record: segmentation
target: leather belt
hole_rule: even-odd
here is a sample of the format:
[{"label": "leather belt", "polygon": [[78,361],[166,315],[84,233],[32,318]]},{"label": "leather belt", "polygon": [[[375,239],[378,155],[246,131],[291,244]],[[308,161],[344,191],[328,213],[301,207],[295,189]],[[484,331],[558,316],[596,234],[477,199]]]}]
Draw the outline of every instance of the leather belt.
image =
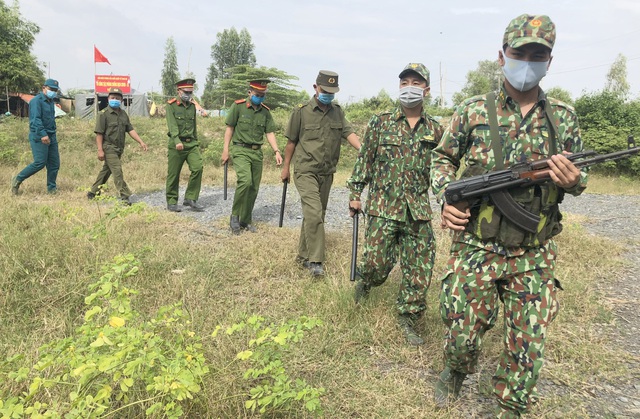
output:
[{"label": "leather belt", "polygon": [[247,148],[249,148],[253,150],[257,150],[261,148],[262,146],[262,144],[248,144],[239,142],[235,142],[232,144]]},{"label": "leather belt", "polygon": [[193,140],[192,139],[188,137],[179,137],[180,141],[184,142],[189,143]]}]

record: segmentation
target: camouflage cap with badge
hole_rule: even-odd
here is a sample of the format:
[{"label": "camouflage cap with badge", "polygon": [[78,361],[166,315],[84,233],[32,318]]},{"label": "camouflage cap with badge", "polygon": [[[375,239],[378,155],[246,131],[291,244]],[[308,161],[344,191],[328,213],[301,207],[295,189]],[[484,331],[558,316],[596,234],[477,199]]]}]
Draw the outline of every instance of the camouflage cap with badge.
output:
[{"label": "camouflage cap with badge", "polygon": [[512,48],[518,48],[526,44],[535,43],[541,44],[552,49],[556,38],[556,29],[555,25],[547,15],[533,15],[523,14],[513,19],[506,28],[503,38],[503,44]]},{"label": "camouflage cap with badge", "polygon": [[329,93],[335,93],[339,92],[338,78],[338,74],[334,72],[325,70],[320,70],[318,75],[316,79],[316,85],[326,92]]},{"label": "camouflage cap with badge", "polygon": [[430,86],[430,73],[424,64],[420,63],[408,63],[399,75],[400,80],[408,74],[412,72],[417,74],[421,77],[426,81],[427,86]]}]

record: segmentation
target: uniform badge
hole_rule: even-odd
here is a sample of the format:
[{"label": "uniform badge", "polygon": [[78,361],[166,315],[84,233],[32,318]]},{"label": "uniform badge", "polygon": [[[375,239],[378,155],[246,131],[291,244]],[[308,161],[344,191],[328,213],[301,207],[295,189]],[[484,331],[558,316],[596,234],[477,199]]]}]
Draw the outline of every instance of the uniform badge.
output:
[{"label": "uniform badge", "polygon": [[530,22],[530,25],[537,28],[538,27],[540,27],[542,23],[540,19],[535,19]]},{"label": "uniform badge", "polygon": [[332,83],[331,84],[335,83],[335,78],[332,77],[328,79],[328,83]]}]

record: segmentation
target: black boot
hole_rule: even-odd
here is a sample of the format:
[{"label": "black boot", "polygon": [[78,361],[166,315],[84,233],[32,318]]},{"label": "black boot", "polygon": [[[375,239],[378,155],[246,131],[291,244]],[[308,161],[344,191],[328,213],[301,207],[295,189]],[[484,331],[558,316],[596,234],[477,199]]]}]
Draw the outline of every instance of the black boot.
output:
[{"label": "black boot", "polygon": [[239,235],[241,231],[241,225],[240,227],[239,217],[234,215],[231,215],[230,220],[230,226],[231,230],[234,235]]}]

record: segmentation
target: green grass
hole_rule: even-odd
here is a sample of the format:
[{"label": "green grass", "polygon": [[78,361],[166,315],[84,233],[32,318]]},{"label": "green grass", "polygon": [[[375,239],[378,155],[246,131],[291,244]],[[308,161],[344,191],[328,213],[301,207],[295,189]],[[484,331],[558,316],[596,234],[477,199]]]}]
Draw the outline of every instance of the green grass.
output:
[{"label": "green grass", "polygon": [[[236,340],[207,338],[218,324],[229,325],[254,312],[278,323],[304,314],[322,319],[325,326],[312,330],[285,360],[290,376],[306,379],[311,385],[328,390],[322,398],[324,417],[467,417],[470,406],[455,408],[450,412],[437,412],[431,398],[435,378],[442,366],[442,325],[438,310],[438,286],[449,244],[449,236],[438,229],[438,252],[427,313],[420,325],[427,343],[418,349],[408,347],[396,326],[393,308],[400,275],[395,269],[385,286],[376,289],[363,307],[354,307],[349,274],[350,232],[328,232],[327,276],[322,280],[313,280],[293,263],[299,230],[260,225],[260,234],[228,235],[224,219],[205,225],[146,207],[125,217],[104,221],[111,204],[88,202],[82,192],[92,183],[99,168],[89,122],[64,120],[59,123],[62,161],[59,195],[49,196],[44,193],[44,172],[22,184],[23,195],[15,198],[9,194],[9,178],[30,161],[24,121],[0,126],[0,130],[20,144],[19,161],[0,165],[2,210],[0,224],[0,359],[20,352],[33,361],[40,345],[52,339],[69,335],[81,321],[88,284],[95,277],[100,266],[118,254],[132,253],[141,259],[141,270],[128,285],[141,292],[134,300],[136,309],[151,316],[159,306],[181,301],[191,317],[194,331],[204,337],[204,351],[211,371],[198,398],[190,404],[190,417],[244,417],[247,383],[242,379],[243,367],[233,360],[240,348]],[[573,390],[566,395],[546,394],[532,417],[551,411],[560,416],[583,417],[591,380],[612,380],[628,377],[624,350],[610,344],[599,328],[614,322],[610,307],[598,288],[604,278],[616,278],[623,269],[620,247],[604,239],[589,235],[580,226],[581,219],[568,216],[565,230],[559,238],[560,258],[557,275],[566,290],[560,293],[562,308],[550,331],[547,346],[548,360],[541,377],[564,383]],[[134,126],[152,149],[144,154],[131,140],[125,154],[125,178],[134,191],[163,189],[166,166],[166,149],[163,120],[134,120]],[[502,333],[496,329],[488,334],[480,370],[489,375],[494,371]],[[200,129],[210,144],[222,143],[220,120],[204,119]],[[212,162],[206,167],[204,185],[220,186],[223,171]],[[0,399],[24,390],[7,380],[0,360]],[[266,167],[265,182],[277,183],[279,172],[270,165]],[[104,236],[93,240],[91,232],[102,222],[106,227]],[[305,412],[292,410],[278,416],[305,417]],[[349,168],[343,167],[336,178],[347,178]],[[346,161],[354,157],[346,150]],[[486,394],[487,383],[480,388]]]}]

